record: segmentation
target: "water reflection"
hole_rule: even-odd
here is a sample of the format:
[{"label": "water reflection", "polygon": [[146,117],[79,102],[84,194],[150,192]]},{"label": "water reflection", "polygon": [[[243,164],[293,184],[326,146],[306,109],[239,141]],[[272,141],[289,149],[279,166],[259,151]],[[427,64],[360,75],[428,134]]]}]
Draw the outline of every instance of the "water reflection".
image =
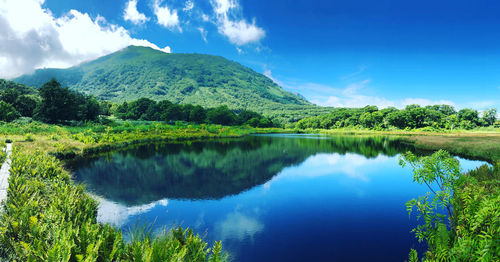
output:
[{"label": "water reflection", "polygon": [[[138,221],[154,223],[153,230],[179,225],[192,228],[204,236],[207,241],[223,240],[224,247],[236,261],[404,261],[410,248],[423,249],[410,232],[413,225],[405,209],[405,202],[425,192],[426,188],[412,182],[410,172],[399,167],[397,154],[413,149],[390,138],[379,137],[373,138],[275,135],[246,137],[242,139],[153,146],[144,146],[91,159],[81,160],[72,164],[75,174],[75,180],[86,184],[89,191],[100,198],[101,203],[98,213],[98,221],[111,223],[125,231],[133,227]],[[478,165],[482,162],[460,160],[467,169]]]},{"label": "water reflection", "polygon": [[215,233],[221,241],[231,240],[243,241],[249,238],[253,243],[254,239],[254,236],[264,230],[264,223],[259,220],[258,208],[250,211],[251,214],[244,214],[243,211],[236,210],[232,212],[227,214],[225,218],[221,221],[215,224]]},{"label": "water reflection", "polygon": [[106,199],[129,206],[141,205],[162,199],[219,199],[229,195],[234,195],[266,182],[286,167],[298,165],[310,156],[320,153],[338,153],[336,158],[349,152],[354,152],[363,156],[358,159],[373,158],[382,155],[394,156],[399,152],[409,150],[409,148],[398,143],[393,139],[382,137],[371,138],[345,137],[330,138],[314,136],[321,139],[311,139],[313,136],[257,136],[229,141],[196,142],[191,144],[167,144],[152,146],[142,146],[123,152],[112,153],[104,157],[84,159],[71,163],[71,167],[77,170],[74,176],[76,180],[85,183],[90,191]]}]

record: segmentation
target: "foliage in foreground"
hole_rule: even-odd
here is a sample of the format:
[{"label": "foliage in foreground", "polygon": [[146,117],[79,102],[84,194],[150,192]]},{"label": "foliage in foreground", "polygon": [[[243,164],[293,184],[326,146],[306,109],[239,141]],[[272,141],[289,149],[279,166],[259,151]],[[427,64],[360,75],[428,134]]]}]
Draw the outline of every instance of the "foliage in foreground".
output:
[{"label": "foliage in foreground", "polygon": [[0,260],[4,259],[10,261],[223,261],[227,259],[222,253],[220,242],[216,242],[212,248],[207,248],[207,244],[191,231],[178,228],[155,237],[148,235],[134,238],[131,243],[125,243],[120,232],[108,225],[102,225],[96,222],[97,208],[97,202],[84,193],[84,187],[74,185],[70,179],[70,175],[63,169],[60,162],[53,157],[41,152],[29,154],[15,150],[12,159],[11,175],[9,179],[8,197],[0,221]]},{"label": "foliage in foreground", "polygon": [[[424,157],[416,157],[412,153],[408,153],[401,158],[400,165],[410,164],[413,169],[414,181],[420,184],[426,184],[431,192],[407,203],[407,209],[409,213],[416,209],[418,220],[423,219],[423,223],[413,230],[420,241],[427,241],[428,249],[422,261],[499,261],[500,253],[500,173],[498,169],[484,165],[466,174],[460,176],[460,169],[458,161],[449,155],[446,151],[440,150],[432,155]],[[414,262],[418,261],[418,253],[412,249],[409,255],[409,261]]]}]

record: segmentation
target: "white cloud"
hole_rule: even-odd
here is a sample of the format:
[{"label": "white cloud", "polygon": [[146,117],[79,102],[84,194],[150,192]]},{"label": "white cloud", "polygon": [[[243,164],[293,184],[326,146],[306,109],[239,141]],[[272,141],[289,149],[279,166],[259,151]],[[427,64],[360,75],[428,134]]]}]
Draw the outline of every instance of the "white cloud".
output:
[{"label": "white cloud", "polygon": [[217,19],[216,23],[219,33],[227,37],[231,43],[241,46],[251,43],[256,43],[265,37],[265,31],[256,25],[255,19],[250,23],[240,17],[242,16],[239,3],[235,0],[210,0]]},{"label": "white cloud", "polygon": [[255,20],[250,24],[243,20],[236,21],[232,21],[228,19],[224,19],[222,23],[219,27],[219,32],[228,37],[230,42],[239,46],[254,42],[257,42],[265,36],[265,31],[255,25]]},{"label": "white cloud", "polygon": [[137,0],[129,0],[129,1],[126,6],[124,12],[123,17],[125,21],[130,21],[136,25],[145,23],[145,22],[149,21],[149,19],[145,14],[141,13],[137,10]]},{"label": "white cloud", "polygon": [[204,42],[208,42],[207,39],[207,31],[202,27],[200,27],[196,29],[200,32],[200,33]]},{"label": "white cloud", "polygon": [[179,25],[179,17],[177,13],[177,10],[174,9],[172,10],[166,5],[162,7],[159,0],[155,0],[153,6],[154,14],[156,15],[158,24],[172,30],[176,28],[180,31],[182,31],[181,27]]},{"label": "white cloud", "polygon": [[384,98],[361,95],[352,95],[354,96],[343,97],[331,96],[324,100],[312,100],[311,102],[321,106],[343,107],[358,108],[363,107],[367,105],[374,105],[380,108],[394,107],[397,105],[392,101],[388,100]]},{"label": "white cloud", "polygon": [[220,221],[215,224],[215,231],[218,236],[222,241],[230,239],[235,239],[241,241],[248,238],[252,240],[254,239],[255,235],[263,231],[266,226],[258,219],[258,215],[254,214],[250,215],[244,214],[236,210],[232,212],[227,214],[224,220]]},{"label": "white cloud", "polygon": [[263,74],[270,79],[275,83],[280,86],[284,86],[284,84],[280,81],[277,79],[273,77],[272,72],[270,69],[267,69],[267,65],[264,69],[264,73]]},{"label": "white cloud", "polygon": [[361,81],[349,84],[348,86],[342,89],[321,85],[309,84],[305,88],[309,87],[311,89],[316,90],[317,94],[324,94],[311,100],[311,102],[321,106],[346,107],[363,107],[367,105],[375,105],[380,108],[396,106],[397,103],[381,97],[370,96],[360,93],[371,81],[369,78]]},{"label": "white cloud", "polygon": [[47,67],[67,67],[111,53],[131,45],[149,46],[162,51],[170,51],[169,46],[162,49],[146,40],[132,38],[127,30],[120,26],[108,23],[103,17],[99,16],[93,19],[86,13],[82,13],[76,10],[72,10],[60,17],[55,17],[50,10],[43,7],[44,0],[0,0],[0,77],[8,78],[31,72],[36,68]]},{"label": "white cloud", "polygon": [[150,42],[146,40],[142,39],[133,39],[130,41],[130,45],[138,46],[142,46],[149,47],[153,49],[167,53],[171,53],[171,48],[170,46],[166,46],[163,48],[158,47],[157,45]]},{"label": "white cloud", "polygon": [[208,15],[204,14],[202,14],[202,17],[201,15],[203,21],[206,22],[208,22],[210,19]]},{"label": "white cloud", "polygon": [[147,204],[136,206],[128,206],[105,199],[97,196],[93,196],[99,203],[97,218],[98,222],[103,223],[108,223],[119,227],[124,225],[128,222],[129,218],[135,216],[146,213],[150,211],[157,206],[161,206],[166,207],[168,204],[168,199],[164,199],[160,200]]},{"label": "white cloud", "polygon": [[380,108],[394,107],[401,108],[411,104],[418,104],[422,106],[441,104],[445,104],[455,106],[455,103],[451,101],[442,99],[440,100],[433,100],[422,98],[409,98],[397,100],[393,100],[382,97],[368,95],[366,90],[371,82],[370,78],[361,81],[352,83],[343,88],[337,88],[326,85],[312,83],[298,84],[290,84],[279,81],[279,85],[293,91],[313,95],[305,95],[312,103],[322,106],[359,108],[369,105],[374,105]]},{"label": "white cloud", "polygon": [[500,106],[500,100],[485,100],[481,101],[473,101],[468,103],[467,106],[471,108],[479,110],[483,110],[492,108],[496,108],[499,104]]},{"label": "white cloud", "polygon": [[185,12],[191,11],[194,7],[194,2],[190,0],[186,1],[185,7],[183,9],[184,13]]},{"label": "white cloud", "polygon": [[238,7],[240,5],[235,1],[237,0],[211,0],[211,3],[214,9],[214,12],[218,15],[225,15],[232,9],[234,9]]}]

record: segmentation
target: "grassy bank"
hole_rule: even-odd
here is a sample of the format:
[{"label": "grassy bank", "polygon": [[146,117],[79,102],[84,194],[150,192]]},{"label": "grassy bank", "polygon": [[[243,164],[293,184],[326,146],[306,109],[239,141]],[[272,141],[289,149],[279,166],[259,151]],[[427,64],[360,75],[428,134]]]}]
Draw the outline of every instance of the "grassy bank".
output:
[{"label": "grassy bank", "polygon": [[409,143],[413,143],[418,149],[431,150],[444,149],[458,155],[485,160],[493,163],[500,160],[500,136],[500,132],[496,129],[481,129],[470,131],[459,130],[461,131],[432,132],[417,130],[402,131],[404,130],[378,131],[363,129],[308,129],[254,128],[247,126],[195,125],[180,123],[170,125],[159,122],[143,121],[119,121],[106,124],[86,124],[78,126],[69,126],[51,125],[37,122],[23,123],[11,123],[0,126],[0,141],[12,140],[15,146],[23,149],[30,153],[38,149],[43,151],[50,152],[60,158],[68,158],[89,155],[143,143],[182,141],[190,140],[235,137],[258,133],[313,133],[331,135],[397,136]]},{"label": "grassy bank", "polygon": [[89,155],[121,148],[137,144],[160,142],[183,141],[191,140],[236,137],[258,133],[284,132],[282,129],[268,128],[254,128],[246,126],[240,126],[230,127],[218,125],[190,125],[181,123],[174,125],[170,125],[158,122],[124,121],[112,125],[96,124],[89,124],[75,127],[67,126],[52,125],[36,122],[21,124],[5,124],[0,127],[0,141],[12,140],[15,146],[27,152],[34,152],[38,150],[51,153],[61,159]]},{"label": "grassy bank", "polygon": [[444,149],[454,154],[487,161],[493,164],[500,164],[500,134],[484,134],[473,133],[469,134],[438,135],[421,135],[408,137],[404,139],[414,144],[416,148],[428,150],[433,150]]},{"label": "grassy bank", "polygon": [[442,149],[461,156],[471,158],[487,161],[493,164],[500,164],[500,130],[491,128],[489,129],[484,128],[475,130],[468,130],[430,132],[419,130],[414,130],[406,131],[402,130],[384,131],[379,131],[364,129],[333,129],[329,130],[317,129],[295,130],[295,132],[306,133],[314,133],[334,136],[343,135],[374,136],[397,136],[403,141],[414,145],[417,149],[435,151]]},{"label": "grassy bank", "polygon": [[70,176],[63,168],[61,162],[54,157],[38,151],[28,153],[21,148],[15,148],[12,158],[11,175],[9,179],[8,197],[0,221],[0,260],[13,261],[225,261],[220,242],[216,242],[212,248],[208,248],[205,242],[191,231],[178,228],[164,233],[154,237],[144,232],[134,235],[131,242],[127,243],[123,240],[121,232],[108,225],[100,225],[96,220],[98,203],[85,193],[83,186],[77,186],[70,180]]}]

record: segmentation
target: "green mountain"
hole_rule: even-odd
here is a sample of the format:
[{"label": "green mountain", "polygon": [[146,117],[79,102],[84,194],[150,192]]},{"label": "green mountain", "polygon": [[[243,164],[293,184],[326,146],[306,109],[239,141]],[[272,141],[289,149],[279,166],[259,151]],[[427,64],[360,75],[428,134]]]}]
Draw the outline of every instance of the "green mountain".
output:
[{"label": "green mountain", "polygon": [[25,75],[13,80],[29,86],[39,87],[49,80],[54,77],[64,85],[74,90],[87,94],[93,95],[100,99],[120,102],[133,100],[144,97],[159,100],[167,99],[175,103],[187,103],[211,107],[226,105],[234,109],[248,109],[271,115],[276,115],[275,110],[291,112],[297,110],[316,107],[300,96],[291,93],[284,90],[267,77],[237,63],[218,56],[195,54],[169,54],[146,47],[131,46],[122,50],[89,62],[67,69],[41,69],[30,75]]}]

